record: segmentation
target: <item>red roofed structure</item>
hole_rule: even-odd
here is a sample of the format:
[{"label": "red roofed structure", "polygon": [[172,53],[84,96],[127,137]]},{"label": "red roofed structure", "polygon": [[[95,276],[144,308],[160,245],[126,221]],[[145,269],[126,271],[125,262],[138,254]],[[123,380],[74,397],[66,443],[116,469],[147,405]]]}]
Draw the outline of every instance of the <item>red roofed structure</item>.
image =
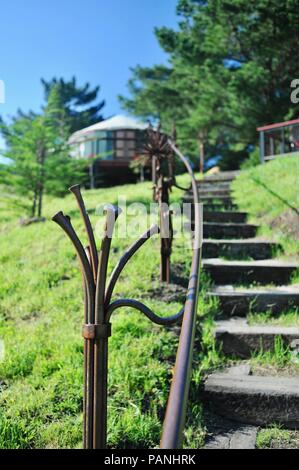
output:
[{"label": "red roofed structure", "polygon": [[299,151],[299,119],[292,120],[259,127],[256,129],[260,134],[260,155],[262,163],[273,159],[280,155],[288,154]]}]

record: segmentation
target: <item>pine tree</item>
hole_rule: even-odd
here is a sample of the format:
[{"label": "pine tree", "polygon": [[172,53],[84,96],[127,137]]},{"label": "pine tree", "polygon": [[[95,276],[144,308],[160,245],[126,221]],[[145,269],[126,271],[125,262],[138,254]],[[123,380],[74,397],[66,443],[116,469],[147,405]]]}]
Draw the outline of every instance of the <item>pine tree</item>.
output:
[{"label": "pine tree", "polygon": [[2,132],[6,140],[7,148],[5,155],[11,160],[11,165],[2,165],[3,183],[14,191],[23,201],[23,205],[31,217],[42,217],[43,199],[45,194],[64,196],[68,187],[75,181],[85,182],[87,162],[73,159],[70,155],[69,148],[66,140],[69,134],[69,129],[65,111],[60,99],[60,95],[54,86],[50,93],[43,114],[33,116],[19,115],[15,117],[11,125],[6,125],[2,122]]},{"label": "pine tree", "polygon": [[166,131],[169,131],[171,119],[176,121],[178,133],[178,141],[184,140],[184,146],[191,155],[198,155],[200,148],[202,160],[206,149],[212,149],[226,155],[226,166],[231,160],[231,165],[235,165],[235,157],[244,158],[250,145],[257,143],[258,136],[255,128],[261,125],[299,117],[299,106],[290,102],[291,80],[297,77],[299,69],[299,56],[297,52],[297,39],[299,23],[298,0],[258,0],[251,2],[244,0],[178,0],[177,10],[181,20],[175,30],[164,27],[156,29],[155,33],[162,48],[168,55],[169,63],[167,67],[156,66],[148,68],[138,66],[132,70],[132,77],[128,83],[129,97],[121,97],[121,102],[126,109],[138,115],[152,119],[161,118]]},{"label": "pine tree", "polygon": [[63,116],[64,125],[68,130],[70,134],[81,129],[103,120],[103,117],[101,113],[105,104],[105,101],[96,102],[100,89],[99,85],[91,90],[89,82],[82,86],[78,86],[75,76],[70,81],[66,81],[62,78],[58,79],[54,77],[49,82],[43,79],[41,80],[44,90],[45,100],[48,104],[50,99],[51,100],[55,99],[59,105],[59,109],[64,111]]}]

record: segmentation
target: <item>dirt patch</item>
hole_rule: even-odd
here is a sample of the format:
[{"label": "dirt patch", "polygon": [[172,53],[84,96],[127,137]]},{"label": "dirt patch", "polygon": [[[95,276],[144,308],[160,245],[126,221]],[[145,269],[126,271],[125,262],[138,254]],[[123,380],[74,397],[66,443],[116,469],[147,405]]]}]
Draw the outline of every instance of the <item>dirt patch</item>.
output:
[{"label": "dirt patch", "polygon": [[184,303],[186,298],[186,288],[183,287],[177,284],[171,284],[161,283],[155,285],[147,292],[147,296],[151,297],[155,299],[167,302],[171,302]]},{"label": "dirt patch", "polygon": [[180,286],[187,289],[189,280],[190,272],[190,267],[189,267],[185,264],[172,264],[171,267],[171,282],[172,284]]},{"label": "dirt patch", "polygon": [[251,373],[252,375],[263,376],[269,376],[290,377],[294,377],[299,376],[299,364],[293,363],[294,364],[291,363],[285,366],[281,367],[277,366],[279,365],[269,364],[265,364],[261,365],[257,364],[251,364]]},{"label": "dirt patch", "polygon": [[279,229],[284,235],[292,238],[299,241],[299,214],[294,211],[296,210],[288,209],[272,220],[270,223],[271,228],[275,229]]},{"label": "dirt patch", "polygon": [[183,304],[185,303],[189,279],[188,278],[189,274],[186,274],[186,266],[177,264],[171,264],[171,282],[170,284],[159,282],[158,283],[156,279],[152,279],[152,287],[148,290],[146,295],[157,300],[168,302],[175,302]]}]

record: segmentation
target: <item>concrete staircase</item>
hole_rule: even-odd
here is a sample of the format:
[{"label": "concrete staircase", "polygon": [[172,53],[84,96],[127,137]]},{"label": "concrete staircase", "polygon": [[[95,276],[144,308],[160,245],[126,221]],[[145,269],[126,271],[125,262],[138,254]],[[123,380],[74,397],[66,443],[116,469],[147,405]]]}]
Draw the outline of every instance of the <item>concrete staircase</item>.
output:
[{"label": "concrete staircase", "polygon": [[213,408],[222,416],[227,417],[231,420],[248,424],[259,425],[263,426],[278,423],[290,429],[299,428],[299,381],[298,377],[276,377],[254,376],[242,371],[237,373],[227,369],[225,372],[215,373],[208,377],[205,384],[205,401],[213,404]]},{"label": "concrete staircase", "polygon": [[290,308],[298,306],[299,302],[299,292],[298,288],[293,288],[289,286],[265,287],[244,288],[238,289],[231,286],[217,286],[209,292],[209,295],[218,299],[221,312],[228,317],[233,316],[237,316],[242,317],[247,315],[250,310],[256,312],[271,312],[276,315]]},{"label": "concrete staircase", "polygon": [[210,258],[217,258],[240,259],[248,257],[255,260],[264,259],[271,257],[274,249],[277,245],[255,238],[253,239],[231,240],[223,239],[205,239],[205,242],[203,246],[203,256],[205,259]]},{"label": "concrete staircase", "polygon": [[[215,339],[221,347],[224,354],[232,358],[247,359],[260,350],[273,350],[276,338],[280,337],[283,342],[297,351],[299,343],[299,328],[274,326],[249,326],[245,318],[251,312],[271,312],[278,314],[289,308],[299,307],[299,288],[290,285],[291,276],[299,267],[298,263],[286,262],[274,258],[280,247],[257,236],[258,227],[246,222],[247,216],[245,212],[240,212],[232,199],[230,185],[238,172],[225,172],[204,179],[198,183],[200,199],[204,204],[204,221],[203,268],[209,275],[213,285],[208,295],[218,300],[219,316],[215,330]],[[223,420],[229,420],[233,430],[230,436],[226,424],[224,433],[215,431],[215,436],[207,440],[206,448],[253,448],[253,438],[256,434],[257,426],[265,426],[275,422],[290,428],[299,427],[299,377],[267,377],[251,375],[250,367],[246,364],[211,374],[204,383],[203,399],[209,409]],[[190,200],[188,193],[184,201]]]}]

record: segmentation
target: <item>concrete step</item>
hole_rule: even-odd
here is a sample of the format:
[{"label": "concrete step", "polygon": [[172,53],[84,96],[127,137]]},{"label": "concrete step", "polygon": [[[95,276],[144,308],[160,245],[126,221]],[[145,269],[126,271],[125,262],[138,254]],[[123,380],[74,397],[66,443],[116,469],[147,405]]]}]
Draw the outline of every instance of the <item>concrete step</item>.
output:
[{"label": "concrete step", "polygon": [[253,289],[234,289],[233,286],[223,286],[212,289],[208,294],[219,300],[219,308],[220,312],[227,316],[246,316],[250,311],[255,312],[271,312],[274,314],[278,314],[293,308],[299,308],[299,288],[294,286],[280,286],[275,288]]},{"label": "concrete step", "polygon": [[234,422],[214,414],[205,410],[204,413],[204,422],[207,434],[204,449],[254,449],[255,447],[257,432],[257,427]]},{"label": "concrete step", "polygon": [[224,172],[220,172],[216,174],[210,175],[205,176],[202,180],[198,180],[198,183],[209,182],[214,182],[233,181],[240,173],[240,171],[226,171]]},{"label": "concrete step", "polygon": [[[200,199],[200,202],[207,203],[213,203],[213,201],[218,204],[227,205],[231,205],[233,204],[232,200],[230,196],[225,196],[219,195],[221,196],[214,196],[209,194],[207,195],[201,195],[199,199]],[[193,202],[193,198],[192,194],[188,193],[183,197],[183,202],[187,202],[191,203]]]},{"label": "concrete step", "polygon": [[254,239],[229,240],[205,239],[203,242],[203,258],[217,258],[222,257],[234,259],[243,259],[248,257],[257,260],[262,259],[271,258],[274,251],[278,246],[272,243],[253,238]]},{"label": "concrete step", "polygon": [[281,338],[285,346],[292,347],[295,345],[295,341],[299,339],[299,327],[286,327],[266,325],[259,325],[251,326],[243,319],[238,318],[224,321],[217,321],[214,332],[216,341],[225,355],[246,359],[251,357],[255,353],[261,351],[273,351],[275,347],[275,342],[277,337]]},{"label": "concrete step", "polygon": [[231,186],[231,182],[229,181],[219,182],[205,181],[201,182],[203,183],[199,182],[197,184],[198,190],[206,190],[210,189],[219,190],[230,190]]},{"label": "concrete step", "polygon": [[[209,212],[232,212],[235,208],[237,211],[237,208],[234,203],[230,202],[218,203],[214,203],[212,204],[201,201],[199,201],[203,203],[203,213],[205,214]],[[193,202],[184,199],[182,207],[187,216],[193,220],[194,216],[194,207]]]},{"label": "concrete step", "polygon": [[247,375],[243,373],[232,372],[228,371],[222,373],[218,372],[211,375],[206,379],[204,386],[204,399],[213,409],[217,413],[232,420],[244,423],[263,426],[275,423],[280,424],[291,429],[299,427],[299,377],[275,377]]},{"label": "concrete step", "polygon": [[237,223],[245,223],[246,221],[247,215],[245,212],[225,211],[204,211],[203,217],[205,222],[211,222],[230,223],[228,222]]},{"label": "concrete step", "polygon": [[210,222],[206,222],[203,226],[203,234],[205,238],[223,239],[236,238],[240,239],[244,238],[246,239],[255,237],[258,226],[250,224],[228,223]]},{"label": "concrete step", "polygon": [[219,203],[203,201],[200,202],[203,202],[204,208],[204,212],[226,212],[237,211],[238,209],[237,205],[232,202]]},{"label": "concrete step", "polygon": [[231,197],[231,191],[228,189],[209,188],[205,189],[201,189],[199,188],[198,192],[199,194],[200,199],[201,198],[205,196],[209,196],[214,198],[223,197]]},{"label": "concrete step", "polygon": [[278,260],[237,261],[226,261],[215,258],[210,259],[203,259],[203,265],[204,269],[210,276],[212,280],[216,285],[238,284],[247,284],[258,283],[264,285],[270,284],[281,285],[288,284],[293,273],[299,269],[299,265],[294,263],[290,263]]}]

